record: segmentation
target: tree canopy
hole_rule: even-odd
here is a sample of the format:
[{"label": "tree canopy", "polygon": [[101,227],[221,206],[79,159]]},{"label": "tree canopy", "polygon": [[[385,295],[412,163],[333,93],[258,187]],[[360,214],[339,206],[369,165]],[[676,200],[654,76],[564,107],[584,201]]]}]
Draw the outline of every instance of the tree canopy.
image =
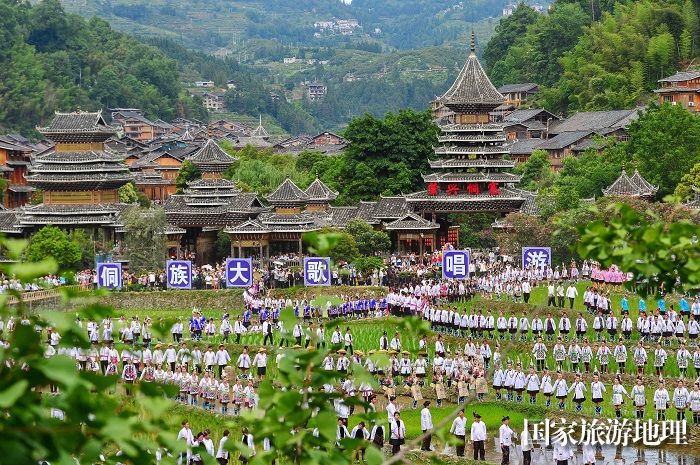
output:
[{"label": "tree canopy", "polygon": [[26,251],[28,261],[39,262],[51,256],[62,269],[72,269],[81,262],[82,252],[80,245],[74,241],[64,231],[54,226],[48,225],[43,227],[32,236]]}]

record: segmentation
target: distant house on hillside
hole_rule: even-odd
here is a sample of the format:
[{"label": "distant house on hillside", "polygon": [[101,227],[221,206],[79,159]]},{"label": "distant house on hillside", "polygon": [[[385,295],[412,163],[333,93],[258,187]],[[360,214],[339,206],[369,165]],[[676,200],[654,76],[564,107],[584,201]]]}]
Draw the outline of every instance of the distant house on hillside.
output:
[{"label": "distant house on hillside", "polygon": [[203,106],[210,112],[220,112],[224,110],[224,95],[220,93],[214,93],[206,92],[201,94]]},{"label": "distant house on hillside", "polygon": [[146,142],[151,141],[172,131],[175,127],[163,122],[156,123],[143,116],[141,110],[136,111],[128,110],[112,111],[113,121],[122,127],[124,135],[137,141]]},{"label": "distant house on hillside", "polygon": [[322,100],[325,96],[327,92],[327,88],[325,84],[317,82],[314,82],[306,84],[306,96],[309,101],[318,101]]},{"label": "distant house on hillside", "polygon": [[195,81],[194,86],[195,84],[195,87],[213,88],[215,87],[215,83],[212,81]]},{"label": "distant house on hillside", "polygon": [[524,83],[522,84],[510,84],[504,85],[497,89],[506,98],[505,103],[518,107],[534,95],[539,92],[539,85],[534,83]]},{"label": "distant house on hillside", "polygon": [[658,94],[660,103],[670,103],[674,105],[680,105],[689,110],[695,112],[700,111],[700,70],[679,72],[672,76],[664,78],[658,81],[662,86],[654,92]]}]

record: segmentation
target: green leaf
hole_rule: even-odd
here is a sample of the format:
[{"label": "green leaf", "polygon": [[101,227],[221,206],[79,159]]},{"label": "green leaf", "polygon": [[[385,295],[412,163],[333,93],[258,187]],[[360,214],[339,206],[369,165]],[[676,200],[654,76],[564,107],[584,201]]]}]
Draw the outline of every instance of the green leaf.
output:
[{"label": "green leaf", "polygon": [[6,409],[13,405],[25,392],[28,388],[29,384],[27,380],[20,380],[9,387],[0,393],[0,408]]}]

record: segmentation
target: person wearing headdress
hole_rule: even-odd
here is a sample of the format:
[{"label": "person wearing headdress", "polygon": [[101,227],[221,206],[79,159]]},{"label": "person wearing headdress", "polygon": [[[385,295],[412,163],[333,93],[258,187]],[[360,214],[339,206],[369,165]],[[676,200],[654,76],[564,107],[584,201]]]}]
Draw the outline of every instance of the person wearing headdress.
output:
[{"label": "person wearing headdress", "polygon": [[602,409],[603,395],[606,391],[605,385],[600,381],[599,376],[596,371],[593,375],[593,380],[590,386],[592,400],[594,404],[595,414],[598,415],[602,415]]}]

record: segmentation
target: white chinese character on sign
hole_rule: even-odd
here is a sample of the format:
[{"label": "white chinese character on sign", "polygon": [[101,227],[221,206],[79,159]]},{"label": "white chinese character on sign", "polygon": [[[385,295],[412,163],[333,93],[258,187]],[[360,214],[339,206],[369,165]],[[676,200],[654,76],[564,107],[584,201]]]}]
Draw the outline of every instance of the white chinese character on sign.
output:
[{"label": "white chinese character on sign", "polygon": [[466,269],[466,264],[465,255],[461,254],[448,254],[445,260],[446,271],[456,276],[464,276],[467,274]]},{"label": "white chinese character on sign", "polygon": [[188,267],[182,264],[170,264],[170,284],[174,286],[178,286],[187,285],[189,281]]},{"label": "white chinese character on sign", "polygon": [[248,278],[243,273],[248,271],[247,267],[241,262],[235,262],[235,264],[232,264],[229,269],[229,272],[234,274],[232,276],[230,273],[230,283],[247,282]]},{"label": "white chinese character on sign", "polygon": [[102,268],[101,275],[102,285],[109,288],[114,287],[119,287],[120,278],[119,273],[119,269],[116,267],[103,266]]},{"label": "white chinese character on sign", "polygon": [[541,250],[530,250],[526,252],[526,261],[529,266],[535,266],[538,268],[542,268],[546,267],[549,263],[549,259],[548,255],[545,251]]},{"label": "white chinese character on sign", "polygon": [[321,261],[310,261],[307,265],[307,276],[309,281],[316,284],[324,283],[327,281],[326,276],[326,270],[327,270],[325,262]]}]

